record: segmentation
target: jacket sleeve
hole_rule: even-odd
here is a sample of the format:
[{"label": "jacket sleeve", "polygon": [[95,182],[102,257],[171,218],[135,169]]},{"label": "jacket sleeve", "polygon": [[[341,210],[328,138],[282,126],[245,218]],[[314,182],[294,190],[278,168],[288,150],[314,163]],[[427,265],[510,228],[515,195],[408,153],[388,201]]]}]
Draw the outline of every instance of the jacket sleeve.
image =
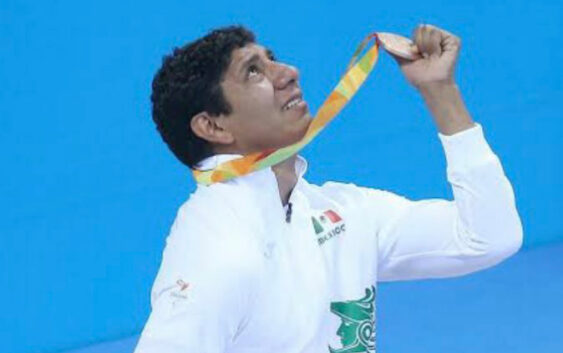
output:
[{"label": "jacket sleeve", "polygon": [[222,353],[227,351],[243,325],[250,306],[250,295],[256,282],[255,275],[249,260],[242,250],[243,243],[235,241],[234,236],[224,236],[215,224],[202,226],[194,224],[181,208],[166,242],[161,264],[151,295],[151,312],[136,347],[135,353],[180,353],[193,352]]},{"label": "jacket sleeve", "polygon": [[381,217],[376,226],[378,255],[378,281],[392,281],[452,277],[459,276],[493,266],[520,250],[523,240],[523,230],[515,204],[513,189],[503,170],[500,162],[486,141],[480,124],[476,123],[474,127],[451,135],[438,134],[446,154],[447,168],[447,178],[452,187],[454,200],[430,199],[414,201],[390,192],[362,187],[366,197],[366,208],[372,217]]}]

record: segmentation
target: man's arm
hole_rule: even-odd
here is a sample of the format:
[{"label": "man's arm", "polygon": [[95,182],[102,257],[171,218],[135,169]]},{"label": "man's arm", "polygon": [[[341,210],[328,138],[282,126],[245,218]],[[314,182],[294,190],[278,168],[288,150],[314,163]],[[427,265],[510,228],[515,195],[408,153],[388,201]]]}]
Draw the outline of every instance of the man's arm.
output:
[{"label": "man's arm", "polygon": [[450,135],[473,127],[474,123],[464,104],[455,79],[455,68],[461,47],[461,39],[449,32],[431,25],[419,25],[413,32],[413,50],[420,54],[416,60],[405,59],[390,53],[393,58],[397,61],[404,76],[411,85],[416,88],[423,98],[432,115],[440,133]]},{"label": "man's arm", "polygon": [[431,112],[440,133],[444,135],[451,135],[475,126],[475,125],[462,99],[458,86],[454,83],[444,83],[439,82],[435,83],[428,83],[419,87],[419,91],[424,99],[427,106]]},{"label": "man's arm", "polygon": [[393,55],[409,83],[419,91],[432,114],[439,131],[439,137],[446,153],[448,182],[452,185],[454,201],[438,199],[412,201],[392,193],[365,188],[368,202],[366,207],[375,218],[378,211],[385,213],[388,219],[378,222],[378,279],[384,281],[449,277],[462,275],[492,266],[513,254],[521,247],[523,236],[522,225],[515,206],[514,193],[498,158],[491,150],[484,137],[481,125],[473,122],[464,104],[454,79],[454,72],[461,44],[460,38],[446,31],[431,25],[417,26],[413,34],[413,49],[421,54],[416,60],[409,60]]},{"label": "man's arm", "polygon": [[[244,248],[245,244],[213,223],[201,220],[206,214],[190,213],[185,204],[180,210],[168,236],[159,271],[152,290],[151,301],[152,310],[136,347],[135,353],[172,353],[199,352],[222,353],[228,350],[243,325],[250,310],[251,296],[258,281],[255,266]],[[229,223],[230,219],[226,216],[217,214],[218,211],[209,216],[221,216],[223,222]]]},{"label": "man's arm", "polygon": [[446,153],[447,167],[447,177],[452,187],[455,200],[433,199],[414,201],[387,191],[361,187],[366,196],[364,209],[376,222],[378,261],[378,280],[385,281],[453,277],[463,275],[493,266],[515,253],[522,245],[523,233],[511,185],[505,175],[500,162],[487,144],[480,124],[452,135],[438,134]]}]

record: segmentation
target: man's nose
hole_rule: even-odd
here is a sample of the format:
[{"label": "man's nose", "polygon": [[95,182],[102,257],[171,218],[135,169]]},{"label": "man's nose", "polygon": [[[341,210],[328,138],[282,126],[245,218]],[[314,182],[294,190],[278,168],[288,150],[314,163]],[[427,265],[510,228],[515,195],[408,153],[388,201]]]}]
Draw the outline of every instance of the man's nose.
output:
[{"label": "man's nose", "polygon": [[299,78],[299,72],[297,68],[293,66],[287,64],[279,63],[274,62],[273,71],[274,74],[273,81],[274,86],[279,89],[283,89],[290,84],[296,84]]}]

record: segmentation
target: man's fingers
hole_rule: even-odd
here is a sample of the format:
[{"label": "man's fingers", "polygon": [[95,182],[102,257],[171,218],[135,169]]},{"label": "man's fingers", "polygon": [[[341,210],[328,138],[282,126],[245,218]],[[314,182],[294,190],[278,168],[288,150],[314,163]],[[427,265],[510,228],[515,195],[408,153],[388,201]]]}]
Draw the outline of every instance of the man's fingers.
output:
[{"label": "man's fingers", "polygon": [[451,33],[440,28],[429,24],[421,24],[417,26],[413,32],[413,40],[414,44],[418,49],[422,56],[426,58],[430,56],[441,56],[442,52],[447,51],[454,51],[458,50],[461,44],[460,38]]},{"label": "man's fingers", "polygon": [[461,40],[459,37],[455,36],[448,36],[450,37],[446,37],[443,41],[443,50],[446,51],[459,51],[461,47]]},{"label": "man's fingers", "polygon": [[431,55],[441,56],[442,52],[441,45],[442,37],[442,33],[436,30],[430,28],[429,33],[429,46],[431,51]]},{"label": "man's fingers", "polygon": [[442,33],[444,36],[445,37],[449,36],[456,37],[455,35],[445,30],[438,27],[434,26],[430,24],[426,24],[427,27],[438,31]]},{"label": "man's fingers", "polygon": [[427,58],[431,53],[431,49],[429,41],[429,34],[428,29],[424,24],[420,24],[416,29],[414,40],[421,53],[424,58]]},{"label": "man's fingers", "polygon": [[429,24],[425,25],[432,29],[440,33],[441,35],[440,43],[442,51],[456,51],[460,49],[461,45],[461,39],[457,36],[452,33],[438,27]]},{"label": "man's fingers", "polygon": [[431,54],[431,53],[430,32],[428,27],[424,25],[423,24],[421,30],[422,36],[421,34],[422,45],[424,49],[424,50],[427,54]]},{"label": "man's fingers", "polygon": [[425,51],[421,43],[422,43],[422,26],[420,25],[416,27],[414,31],[413,38],[414,43],[418,48],[418,49],[421,54],[421,55],[425,56]]}]

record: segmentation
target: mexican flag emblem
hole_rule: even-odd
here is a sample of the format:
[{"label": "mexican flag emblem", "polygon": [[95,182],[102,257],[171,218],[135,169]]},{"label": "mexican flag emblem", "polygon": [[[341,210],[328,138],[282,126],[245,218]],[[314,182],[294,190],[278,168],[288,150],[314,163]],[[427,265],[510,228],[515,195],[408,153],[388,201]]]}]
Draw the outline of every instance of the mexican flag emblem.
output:
[{"label": "mexican flag emblem", "polygon": [[312,216],[312,221],[315,232],[317,235],[325,231],[325,227],[331,227],[343,220],[337,213],[332,210],[326,210],[316,217]]}]

